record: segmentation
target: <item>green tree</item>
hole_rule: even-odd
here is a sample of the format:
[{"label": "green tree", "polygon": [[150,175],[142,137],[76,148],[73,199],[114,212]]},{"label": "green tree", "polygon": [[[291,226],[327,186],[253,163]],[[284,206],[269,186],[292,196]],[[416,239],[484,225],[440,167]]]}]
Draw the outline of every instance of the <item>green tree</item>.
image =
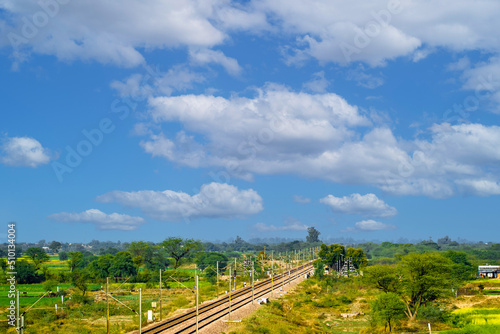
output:
[{"label": "green tree", "polygon": [[6,272],[8,264],[7,260],[3,258],[0,258],[0,266],[3,272]]},{"label": "green tree", "polygon": [[124,251],[119,251],[116,255],[110,268],[109,267],[109,272],[112,276],[117,277],[124,277],[135,276],[137,273],[137,269],[133,261],[132,255],[128,252]]},{"label": "green tree", "polygon": [[162,242],[161,244],[164,248],[168,255],[174,259],[174,269],[177,269],[181,264],[182,259],[194,252],[201,249],[201,243],[193,239],[184,239],[177,237],[170,237]]},{"label": "green tree", "polygon": [[24,254],[30,258],[32,260],[36,270],[40,268],[41,264],[50,260],[50,259],[46,252],[40,247],[31,247],[26,250]]},{"label": "green tree", "polygon": [[325,267],[324,263],[320,260],[317,260],[313,262],[314,272],[314,276],[319,279],[321,280],[324,276]]},{"label": "green tree", "polygon": [[461,252],[450,250],[442,254],[446,257],[453,261],[455,265],[453,268],[453,277],[458,280],[458,282],[464,281],[473,278],[476,272],[476,269],[471,263],[468,259],[466,252]]},{"label": "green tree", "polygon": [[86,285],[87,273],[83,270],[75,270],[75,271],[71,273],[71,277],[72,285],[82,292],[82,296],[86,296],[85,295],[89,288],[87,284]]},{"label": "green tree", "polygon": [[132,255],[134,263],[137,268],[137,270],[147,262],[151,262],[153,255],[153,247],[148,243],[141,241],[136,242],[131,242],[126,250]]},{"label": "green tree", "polygon": [[170,262],[163,249],[159,249],[155,248],[152,257],[147,259],[144,264],[147,269],[153,271],[157,271],[160,269],[165,270],[169,267]]},{"label": "green tree", "polygon": [[375,322],[383,324],[386,331],[389,326],[389,332],[391,332],[394,325],[401,321],[405,316],[405,305],[397,294],[390,292],[388,293],[384,293],[378,296],[378,297],[372,304],[372,310],[371,308],[372,317]]},{"label": "green tree", "polygon": [[453,262],[448,258],[436,253],[425,253],[423,254],[411,254],[404,256],[398,266],[401,277],[401,290],[399,294],[406,305],[406,314],[411,321],[416,318],[420,306],[451,294],[451,288],[455,287],[452,277]]},{"label": "green tree", "polygon": [[228,259],[225,255],[221,253],[211,252],[199,252],[197,255],[195,260],[198,267],[202,270],[209,266],[216,268],[217,266],[217,262],[219,262],[219,268],[225,268],[227,265]]},{"label": "green tree", "polygon": [[365,254],[361,248],[355,248],[349,247],[346,252],[346,256],[347,258],[351,258],[353,262],[353,264],[357,269],[365,267],[367,265],[368,261]]},{"label": "green tree", "polygon": [[62,251],[58,253],[58,256],[60,261],[64,261],[68,260],[68,253],[64,251]]},{"label": "green tree", "polygon": [[321,233],[314,227],[310,227],[306,230],[308,231],[308,235],[306,237],[306,241],[309,243],[319,242],[319,236]]},{"label": "green tree", "polygon": [[103,279],[111,276],[110,269],[112,265],[114,260],[114,256],[107,254],[105,255],[99,256],[97,260],[92,261],[88,266],[88,270],[90,275],[94,278],[99,279]]},{"label": "green tree", "polygon": [[217,278],[217,273],[216,268],[211,266],[208,266],[204,268],[203,272],[205,277],[209,282],[213,284],[216,282]]},{"label": "green tree", "polygon": [[19,260],[17,261],[16,262],[16,273],[17,271],[16,279],[18,284],[30,284],[37,283],[41,282],[42,278],[41,276],[37,274],[36,270],[34,265],[24,260]]},{"label": "green tree", "polygon": [[320,249],[318,253],[318,257],[324,262],[324,264],[333,269],[337,266],[338,261],[340,261],[345,255],[345,248],[343,245],[335,244],[331,245],[321,244]]},{"label": "green tree", "polygon": [[61,250],[62,245],[61,243],[56,241],[52,241],[49,246],[49,247],[52,251],[57,253],[60,248]]},{"label": "green tree", "polygon": [[81,267],[83,263],[83,256],[81,252],[70,252],[66,255],[68,255],[68,266],[70,270],[70,272],[73,272],[74,269],[77,268]]},{"label": "green tree", "polygon": [[375,266],[368,267],[364,269],[363,280],[372,286],[385,292],[396,292],[400,291],[401,282],[396,267],[388,265],[377,265]]},{"label": "green tree", "polygon": [[43,287],[45,291],[52,291],[58,284],[58,282],[56,280],[50,279],[48,280],[47,280],[43,283]]}]

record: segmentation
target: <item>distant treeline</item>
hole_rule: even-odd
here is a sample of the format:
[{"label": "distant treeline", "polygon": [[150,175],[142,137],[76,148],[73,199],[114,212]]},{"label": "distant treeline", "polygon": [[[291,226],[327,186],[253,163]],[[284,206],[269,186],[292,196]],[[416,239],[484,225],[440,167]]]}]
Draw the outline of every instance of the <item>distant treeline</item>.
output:
[{"label": "distant treeline", "polygon": [[[453,241],[447,236],[438,239],[437,241],[427,240],[412,243],[390,242],[386,241],[381,243],[369,242],[358,243],[353,241],[349,242],[327,242],[323,241],[309,242],[301,240],[285,241],[285,239],[253,239],[246,241],[238,236],[231,242],[200,242],[205,252],[214,252],[229,253],[229,257],[238,257],[237,253],[256,252],[267,250],[281,253],[314,247],[319,247],[321,243],[330,244],[336,243],[351,247],[361,248],[369,260],[375,260],[384,261],[384,258],[391,258],[400,257],[410,253],[420,253],[432,251],[446,251],[450,250],[464,252],[483,262],[488,261],[492,263],[500,261],[500,243],[492,243],[460,241]],[[114,255],[120,251],[125,251],[129,249],[131,242],[100,241],[94,240],[88,243],[72,243],[41,240],[35,243],[17,243],[17,249],[21,252],[33,247],[47,247],[49,253],[66,252],[89,252],[95,255],[102,255],[109,254]],[[2,243],[0,247],[0,257],[7,257],[7,243]],[[153,247],[161,243],[145,242]]]}]

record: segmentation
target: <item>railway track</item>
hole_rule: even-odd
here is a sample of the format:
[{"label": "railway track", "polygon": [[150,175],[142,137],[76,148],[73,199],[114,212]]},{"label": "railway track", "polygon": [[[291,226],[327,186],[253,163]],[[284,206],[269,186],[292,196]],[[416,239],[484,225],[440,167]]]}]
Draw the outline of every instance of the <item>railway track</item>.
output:
[{"label": "railway track", "polygon": [[[167,331],[174,333],[196,333],[196,323],[194,322],[196,317],[196,310],[192,310],[187,313],[170,318],[142,330],[142,333],[149,334],[165,333]],[[294,280],[301,275],[308,273],[312,268],[312,263],[306,264],[290,270],[290,276],[286,273],[274,276],[274,288],[272,288],[271,278],[255,283],[254,284],[254,298],[256,299],[271,292],[272,289],[277,290],[282,285]],[[198,319],[198,328],[200,329],[220,319],[229,314],[229,295],[225,295],[219,299],[199,306]],[[231,311],[237,310],[247,304],[252,302],[252,286],[239,289],[231,293]],[[186,327],[178,328],[182,323],[186,323]]]}]

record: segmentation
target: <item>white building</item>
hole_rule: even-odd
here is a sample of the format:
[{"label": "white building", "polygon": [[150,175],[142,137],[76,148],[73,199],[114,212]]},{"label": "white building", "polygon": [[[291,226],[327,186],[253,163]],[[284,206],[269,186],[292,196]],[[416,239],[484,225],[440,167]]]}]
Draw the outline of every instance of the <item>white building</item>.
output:
[{"label": "white building", "polygon": [[485,265],[483,266],[479,266],[478,269],[478,276],[483,277],[494,278],[498,278],[498,274],[500,273],[500,266]]}]

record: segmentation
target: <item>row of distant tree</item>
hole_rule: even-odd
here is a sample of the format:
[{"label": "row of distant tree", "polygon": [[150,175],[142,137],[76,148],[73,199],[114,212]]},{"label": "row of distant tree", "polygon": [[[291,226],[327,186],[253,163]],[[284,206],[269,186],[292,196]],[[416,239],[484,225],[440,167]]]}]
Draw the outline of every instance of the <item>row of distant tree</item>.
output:
[{"label": "row of distant tree", "polygon": [[[435,241],[429,240],[424,240],[417,243],[401,243],[387,242],[377,243],[373,242],[355,243],[338,243],[348,247],[361,248],[366,255],[367,259],[379,259],[400,257],[413,252],[444,251],[450,250],[466,252],[479,260],[493,262],[500,258],[500,243],[468,243],[455,241],[446,236]],[[218,252],[226,254],[230,257],[236,257],[245,252],[258,252],[272,249],[276,252],[281,253],[312,247],[317,247],[322,243],[319,239],[320,232],[315,227],[310,227],[305,241],[301,240],[285,241],[274,243],[247,241],[238,236],[231,242],[199,242],[204,251],[211,252]],[[49,253],[62,253],[63,258],[68,253],[73,252],[90,253],[94,255],[115,255],[119,252],[128,250],[135,243],[124,242],[100,241],[94,240],[88,243],[64,243],[56,241],[48,242],[42,240],[37,243],[21,243],[17,245],[18,255],[30,248],[40,247]],[[7,243],[0,244],[0,257],[7,257]],[[154,247],[162,243],[144,242]]]},{"label": "row of distant tree", "polygon": [[[140,241],[128,243],[119,243],[94,241],[88,244],[71,244],[54,241],[49,243],[23,244],[23,253],[17,252],[18,256],[22,254],[29,260],[21,265],[27,272],[25,281],[38,281],[51,278],[63,281],[71,281],[71,273],[78,272],[88,279],[101,279],[105,277],[133,277],[138,281],[156,281],[158,269],[177,268],[184,262],[197,263],[198,267],[204,269],[208,267],[214,268],[218,260],[223,268],[228,258],[237,258],[244,254],[262,254],[266,249],[269,254],[273,250],[275,254],[283,253],[321,246],[320,254],[325,264],[331,266],[345,256],[352,258],[356,267],[365,266],[368,260],[373,264],[394,264],[402,257],[411,253],[423,253],[437,251],[465,256],[472,266],[487,262],[491,264],[500,262],[500,244],[465,244],[456,242],[447,237],[441,238],[436,242],[426,240],[416,244],[384,242],[380,244],[370,242],[356,245],[323,245],[319,239],[320,232],[311,226],[304,242],[298,240],[273,244],[253,244],[238,237],[231,243],[213,243],[172,237],[158,243]],[[57,253],[60,260],[67,261],[69,273],[60,272],[58,277],[42,264],[49,260],[48,253]],[[0,264],[4,270],[7,264],[4,259]]]},{"label": "row of distant tree", "polygon": [[[320,232],[315,227],[310,227],[305,241],[301,240],[281,241],[277,239],[273,243],[255,239],[251,242],[245,241],[239,235],[231,242],[199,242],[204,250],[210,252],[222,252],[226,253],[231,252],[259,252],[268,249],[272,249],[278,252],[294,251],[308,247],[317,246],[321,243],[319,239]],[[90,252],[95,255],[115,254],[121,251],[128,250],[133,242],[122,242],[104,241],[93,240],[88,243],[64,243],[57,241],[47,242],[45,239],[35,243],[17,243],[18,255],[29,248],[38,247],[45,249],[46,252],[55,254],[61,251],[66,252]],[[0,257],[6,257],[7,253],[7,243],[0,244]],[[150,245],[154,246],[162,243],[145,242]]]},{"label": "row of distant tree", "polygon": [[[262,259],[267,258],[263,251],[255,251],[239,252],[233,250],[217,252],[211,246],[196,240],[171,237],[160,243],[155,243],[140,241],[123,244],[126,248],[122,250],[112,247],[96,249],[92,248],[84,248],[79,251],[69,251],[63,250],[62,244],[51,243],[55,248],[51,250],[57,253],[59,260],[66,261],[67,270],[54,270],[44,264],[50,260],[49,253],[42,247],[30,247],[24,250],[22,258],[18,258],[16,265],[18,284],[37,283],[44,281],[51,280],[59,282],[71,282],[85,292],[84,283],[88,281],[103,281],[106,277],[117,278],[128,278],[130,282],[158,282],[159,270],[176,270],[184,263],[196,263],[198,268],[204,271],[205,276],[209,279],[213,279],[218,267],[223,272],[227,267],[228,259],[244,257],[239,266],[241,271],[243,265],[250,267],[250,258],[256,260],[259,253]],[[313,246],[319,242],[306,243],[296,241],[281,245],[278,249],[294,251],[303,246]],[[1,258],[0,263],[4,273],[6,273],[7,263],[6,258]],[[243,245],[248,244],[238,237],[234,243]],[[260,274],[262,270],[260,263],[255,263],[255,267]],[[320,233],[313,229],[311,234],[317,237]],[[280,252],[275,248],[273,251],[277,256]],[[178,271],[175,275],[180,275]],[[272,251],[268,248],[268,252]]]}]

